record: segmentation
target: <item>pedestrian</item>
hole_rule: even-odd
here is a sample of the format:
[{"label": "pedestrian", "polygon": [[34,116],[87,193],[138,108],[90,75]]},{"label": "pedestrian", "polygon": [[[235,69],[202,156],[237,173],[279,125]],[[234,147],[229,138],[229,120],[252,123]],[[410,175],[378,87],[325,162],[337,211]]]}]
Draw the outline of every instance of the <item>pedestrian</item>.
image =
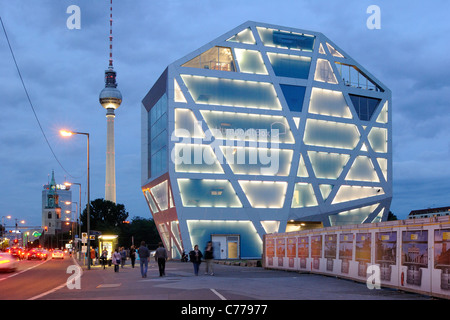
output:
[{"label": "pedestrian", "polygon": [[140,261],[140,266],[142,278],[146,278],[147,276],[148,264],[150,256],[150,252],[146,245],[145,246],[145,241],[141,241],[141,244],[139,248],[138,249],[138,253]]},{"label": "pedestrian", "polygon": [[119,272],[119,268],[121,260],[121,255],[118,248],[116,248],[115,251],[112,256],[112,261],[114,265],[114,270],[115,272]]},{"label": "pedestrian", "polygon": [[166,262],[168,257],[167,252],[162,243],[163,242],[159,242],[159,245],[155,253],[155,259],[157,259],[159,269],[160,277],[165,276],[165,262]]},{"label": "pedestrian", "polygon": [[206,268],[205,273],[206,274],[210,273],[210,275],[214,275],[213,264],[213,257],[214,259],[213,250],[213,246],[211,241],[210,240],[207,244],[207,245],[204,252],[204,256],[206,264]]},{"label": "pedestrian", "polygon": [[108,253],[108,252],[106,248],[107,247],[104,247],[102,252],[101,255],[100,260],[101,258],[101,264],[103,265],[104,269],[106,268]]},{"label": "pedestrian", "polygon": [[91,265],[95,265],[96,252],[95,252],[94,248],[91,247],[90,252]]},{"label": "pedestrian", "polygon": [[202,260],[203,255],[199,249],[198,250],[198,245],[195,245],[193,250],[189,253],[190,260],[193,264],[194,268],[194,272],[197,277],[198,275],[199,267],[201,263],[201,258]]},{"label": "pedestrian", "polygon": [[126,262],[127,254],[127,252],[124,247],[122,247],[120,252],[121,256],[121,268],[123,268]]},{"label": "pedestrian", "polygon": [[134,245],[132,245],[130,249],[130,258],[132,267],[133,269],[135,265],[136,255],[136,250]]}]

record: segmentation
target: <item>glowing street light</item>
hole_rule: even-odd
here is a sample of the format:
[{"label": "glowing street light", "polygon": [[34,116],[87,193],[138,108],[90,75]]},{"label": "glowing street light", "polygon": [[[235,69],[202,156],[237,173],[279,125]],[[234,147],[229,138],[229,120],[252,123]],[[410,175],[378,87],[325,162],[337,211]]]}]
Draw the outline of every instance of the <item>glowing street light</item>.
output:
[{"label": "glowing street light", "polygon": [[87,138],[87,232],[88,236],[87,241],[87,248],[88,252],[87,257],[88,266],[88,270],[90,270],[91,262],[91,258],[89,253],[90,251],[90,196],[90,155],[89,148],[90,150],[89,139],[89,133],[77,132],[70,131],[66,130],[60,130],[60,132],[61,136],[66,137],[70,137],[73,135],[85,135]]}]

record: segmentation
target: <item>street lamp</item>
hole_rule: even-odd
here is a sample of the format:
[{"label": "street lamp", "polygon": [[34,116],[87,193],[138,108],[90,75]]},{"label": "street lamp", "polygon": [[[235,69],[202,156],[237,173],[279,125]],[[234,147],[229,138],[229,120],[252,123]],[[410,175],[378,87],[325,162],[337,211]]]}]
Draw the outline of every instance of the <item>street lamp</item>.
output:
[{"label": "street lamp", "polygon": [[4,218],[11,219],[11,216],[9,215],[7,216],[2,216],[2,221],[3,229],[2,227],[0,236],[3,236],[3,232],[6,231],[6,223],[4,222]]},{"label": "street lamp", "polygon": [[91,261],[90,254],[90,168],[89,137],[89,133],[78,132],[74,132],[65,130],[60,130],[60,134],[64,137],[69,137],[75,134],[80,135],[85,135],[87,138],[87,232],[88,236],[87,243],[87,254],[88,270],[90,270]]}]

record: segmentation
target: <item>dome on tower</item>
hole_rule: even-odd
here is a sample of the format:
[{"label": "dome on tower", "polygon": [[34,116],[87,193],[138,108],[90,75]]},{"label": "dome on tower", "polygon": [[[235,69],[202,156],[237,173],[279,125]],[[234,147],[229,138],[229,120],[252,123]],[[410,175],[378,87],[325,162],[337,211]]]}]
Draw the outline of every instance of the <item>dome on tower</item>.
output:
[{"label": "dome on tower", "polygon": [[121,93],[117,88],[113,87],[105,87],[100,93],[99,97],[99,101],[103,108],[108,109],[117,109],[120,105],[122,101],[122,97]]}]

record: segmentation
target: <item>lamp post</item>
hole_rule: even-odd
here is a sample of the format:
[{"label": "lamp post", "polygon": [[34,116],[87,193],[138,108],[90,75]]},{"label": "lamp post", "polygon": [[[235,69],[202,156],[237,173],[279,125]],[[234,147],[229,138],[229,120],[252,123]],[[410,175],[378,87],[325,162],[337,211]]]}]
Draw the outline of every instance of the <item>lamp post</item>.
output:
[{"label": "lamp post", "polygon": [[2,216],[2,224],[3,226],[1,230],[2,231],[0,235],[1,236],[3,236],[4,231],[6,231],[6,222],[5,224],[4,218],[11,219],[11,216],[9,215],[7,216]]},{"label": "lamp post", "polygon": [[77,132],[68,131],[64,130],[60,130],[60,134],[65,137],[69,137],[75,134],[80,135],[85,135],[87,138],[87,236],[88,234],[87,243],[87,254],[88,270],[90,270],[91,263],[90,252],[90,168],[89,137],[89,133]]},{"label": "lamp post", "polygon": [[[76,211],[75,209],[76,217],[76,222],[77,224],[75,232],[78,234],[77,230],[78,228],[78,203],[76,202],[66,201],[65,204],[67,205],[71,204],[75,204],[76,206]],[[72,225],[72,243],[74,243],[74,239],[73,222]],[[72,210],[71,212],[73,212]]]}]

